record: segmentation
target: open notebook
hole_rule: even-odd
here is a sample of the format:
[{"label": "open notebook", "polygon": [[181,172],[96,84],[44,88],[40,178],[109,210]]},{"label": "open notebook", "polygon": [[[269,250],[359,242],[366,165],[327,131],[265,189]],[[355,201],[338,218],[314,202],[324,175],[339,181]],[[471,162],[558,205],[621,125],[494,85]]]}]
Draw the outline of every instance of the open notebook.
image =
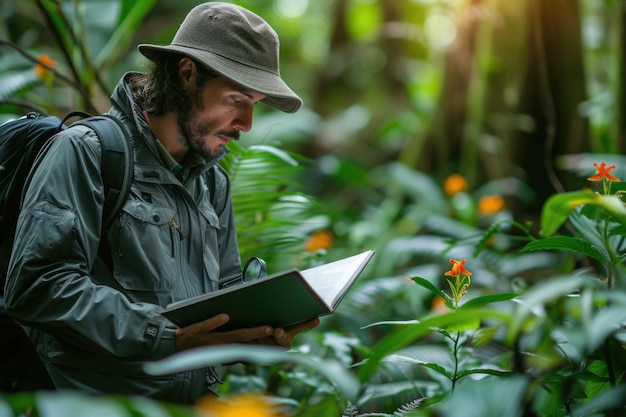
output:
[{"label": "open notebook", "polygon": [[301,271],[293,269],[268,276],[259,280],[230,287],[211,293],[168,305],[161,314],[181,327],[210,318],[221,313],[227,313],[230,317],[230,321],[216,330],[221,331],[267,325],[274,327],[286,327],[334,312],[342,299],[372,258],[375,252],[370,250],[363,253]]}]

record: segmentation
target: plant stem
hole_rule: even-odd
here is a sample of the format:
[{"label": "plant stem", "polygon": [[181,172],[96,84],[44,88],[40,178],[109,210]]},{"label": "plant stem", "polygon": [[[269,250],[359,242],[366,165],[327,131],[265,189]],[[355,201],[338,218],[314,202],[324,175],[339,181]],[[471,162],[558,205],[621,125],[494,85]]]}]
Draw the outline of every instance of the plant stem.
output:
[{"label": "plant stem", "polygon": [[604,341],[603,348],[603,352],[608,373],[610,385],[611,387],[615,387],[616,381],[615,375],[612,364],[612,359],[610,353],[609,345],[610,341],[610,338],[608,338]]},{"label": "plant stem", "polygon": [[460,331],[456,332],[456,336],[454,340],[453,357],[454,355],[454,372],[452,380],[452,385],[451,389],[452,393],[454,391],[457,379],[459,363],[458,353],[459,349]]}]

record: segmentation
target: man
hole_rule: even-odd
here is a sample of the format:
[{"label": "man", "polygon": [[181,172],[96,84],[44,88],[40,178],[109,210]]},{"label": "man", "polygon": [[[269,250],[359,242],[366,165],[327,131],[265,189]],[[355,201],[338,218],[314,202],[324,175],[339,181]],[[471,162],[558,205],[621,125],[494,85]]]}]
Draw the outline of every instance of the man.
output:
[{"label": "man", "polygon": [[113,93],[110,113],[120,118],[131,135],[135,173],[130,195],[117,221],[107,230],[101,230],[103,186],[100,174],[101,146],[94,132],[81,126],[66,130],[42,163],[27,192],[18,226],[5,294],[7,311],[19,322],[31,329],[31,337],[55,386],[89,392],[150,396],[156,399],[188,403],[207,392],[215,392],[220,378],[214,368],[202,369],[164,377],[152,377],[143,373],[143,364],[190,348],[229,343],[259,343],[290,347],[293,336],[320,323],[317,319],[285,330],[266,326],[222,332],[218,328],[229,320],[224,314],[179,329],[159,314],[167,304],[215,290],[242,275],[227,176],[217,164],[226,152],[224,146],[251,128],[254,104],[263,102],[286,112],[296,112],[302,101],[280,78],[278,59],[278,37],[271,27],[258,16],[234,4],[204,3],[191,10],[169,46],[139,45],[139,51],[155,63],[147,73],[126,73]]}]

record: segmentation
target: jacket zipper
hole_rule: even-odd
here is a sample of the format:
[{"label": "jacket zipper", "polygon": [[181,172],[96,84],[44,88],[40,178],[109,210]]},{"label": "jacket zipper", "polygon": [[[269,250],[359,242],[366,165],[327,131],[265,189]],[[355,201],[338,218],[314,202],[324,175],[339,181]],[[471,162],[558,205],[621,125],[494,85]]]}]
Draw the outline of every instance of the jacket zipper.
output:
[{"label": "jacket zipper", "polygon": [[181,241],[185,238],[184,237],[183,233],[174,219],[172,219],[171,222],[172,227],[170,228],[171,244],[171,256],[175,258],[176,250],[175,252],[176,245],[175,240],[174,231],[176,231],[178,236],[178,240]]}]

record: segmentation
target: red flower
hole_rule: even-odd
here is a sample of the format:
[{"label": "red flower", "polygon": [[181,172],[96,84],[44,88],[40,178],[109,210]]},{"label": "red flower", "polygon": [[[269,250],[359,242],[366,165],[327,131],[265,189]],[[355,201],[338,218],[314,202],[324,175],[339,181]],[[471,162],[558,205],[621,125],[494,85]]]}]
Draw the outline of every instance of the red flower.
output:
[{"label": "red flower", "polygon": [[464,260],[459,261],[452,259],[451,258],[450,263],[453,265],[450,271],[447,272],[443,275],[448,276],[456,276],[460,275],[471,276],[471,272],[470,272],[463,267],[463,266],[466,262],[465,258]]},{"label": "red flower", "polygon": [[592,164],[596,167],[597,174],[593,176],[588,178],[589,181],[600,181],[605,178],[610,181],[615,182],[620,182],[620,179],[610,174],[610,171],[616,168],[614,164],[607,167],[605,162],[603,162],[599,165],[596,163]]}]

